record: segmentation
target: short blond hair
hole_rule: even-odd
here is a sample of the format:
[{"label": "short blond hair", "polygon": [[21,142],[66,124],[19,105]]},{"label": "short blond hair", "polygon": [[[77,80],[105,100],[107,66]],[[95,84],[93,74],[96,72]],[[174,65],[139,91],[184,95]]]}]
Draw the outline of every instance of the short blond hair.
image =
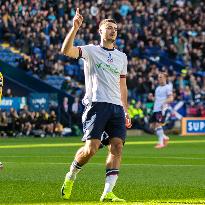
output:
[{"label": "short blond hair", "polygon": [[105,19],[101,21],[99,25],[99,28],[104,24],[108,22],[109,22],[113,23],[117,25],[116,21],[113,19]]}]

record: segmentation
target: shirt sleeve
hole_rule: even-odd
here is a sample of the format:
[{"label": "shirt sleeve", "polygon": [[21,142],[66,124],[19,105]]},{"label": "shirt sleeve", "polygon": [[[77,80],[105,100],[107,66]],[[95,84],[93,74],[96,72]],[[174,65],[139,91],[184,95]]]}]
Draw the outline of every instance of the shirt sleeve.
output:
[{"label": "shirt sleeve", "polygon": [[89,45],[87,45],[78,47],[79,49],[79,58],[84,58],[82,59],[88,60],[90,58],[91,54],[91,47],[93,46]]},{"label": "shirt sleeve", "polygon": [[127,68],[128,62],[126,54],[124,58],[124,63],[123,68],[120,75],[122,76],[126,76],[127,74]]}]

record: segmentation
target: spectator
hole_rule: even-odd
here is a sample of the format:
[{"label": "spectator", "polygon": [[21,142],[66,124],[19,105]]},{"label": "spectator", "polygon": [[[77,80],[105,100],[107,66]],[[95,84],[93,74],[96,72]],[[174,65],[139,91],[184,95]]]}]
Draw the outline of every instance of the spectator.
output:
[{"label": "spectator", "polygon": [[[75,6],[79,5],[84,17],[82,28],[78,33],[75,45],[81,45],[98,42],[99,39],[97,27],[101,19],[113,16],[119,23],[118,29],[122,31],[119,37],[116,41],[116,46],[127,54],[129,62],[128,66],[127,85],[129,89],[129,99],[142,102],[145,109],[145,114],[149,116],[149,112],[152,102],[151,92],[152,94],[157,83],[156,77],[160,69],[169,73],[169,80],[173,83],[174,91],[177,101],[185,100],[184,101],[191,104],[204,105],[204,94],[205,82],[202,78],[205,67],[205,40],[204,36],[205,2],[201,1],[197,2],[180,0],[167,2],[158,0],[146,1],[114,1],[110,0],[102,1],[86,1],[80,0]],[[73,0],[62,1],[58,4],[51,1],[12,1],[12,4],[9,0],[1,2],[0,15],[0,34],[1,40],[8,42],[29,56],[26,60],[23,59],[19,62],[22,68],[28,72],[44,78],[48,75],[59,75],[65,78],[61,86],[62,90],[75,97],[81,97],[84,91],[83,80],[83,66],[82,61],[72,60],[58,53],[62,41],[70,29],[75,11]],[[67,126],[71,127],[70,117],[66,123],[66,113],[64,108],[64,122]],[[168,62],[172,62],[172,66],[168,65]],[[34,121],[38,118],[36,113]],[[159,59],[164,59],[163,63]],[[71,113],[71,108],[67,115]]]},{"label": "spectator", "polygon": [[30,121],[31,119],[29,114],[25,112],[22,112],[20,116],[19,117],[20,130],[20,134],[18,135],[26,135],[26,136],[30,135],[32,128],[31,122]]},{"label": "spectator", "polygon": [[40,113],[38,112],[31,112],[29,111],[27,106],[24,106],[23,109],[22,109],[18,112],[13,108],[7,111],[0,111],[0,135],[3,136],[9,136],[26,135],[26,136],[30,135],[39,136],[43,137],[47,135],[52,136],[58,135],[62,135],[63,129],[63,127],[61,123],[57,121],[57,117],[54,111],[47,112],[43,109]]},{"label": "spectator", "polygon": [[10,108],[10,112],[7,114],[8,118],[8,129],[11,136],[14,135],[12,136],[16,136],[16,134],[20,132],[19,116],[17,112],[14,108]]},{"label": "spectator", "polygon": [[71,104],[69,102],[67,97],[64,97],[63,102],[60,108],[61,121],[60,119],[60,121],[63,126],[63,127],[70,128],[71,128],[71,113],[72,115]]},{"label": "spectator", "polygon": [[141,101],[139,101],[135,103],[133,108],[132,111],[132,119],[131,117],[133,125],[134,128],[143,129],[145,123],[144,120],[144,110],[143,112]]},{"label": "spectator", "polygon": [[7,112],[1,111],[0,112],[0,136],[4,136],[3,137],[7,136],[8,126],[8,119],[6,113]]},{"label": "spectator", "polygon": [[83,111],[83,106],[78,97],[77,96],[74,100],[74,103],[72,105],[72,123],[78,125],[80,128],[81,126],[81,118]]},{"label": "spectator", "polygon": [[4,94],[4,97],[13,97],[13,96],[12,92],[10,88],[8,88]]}]

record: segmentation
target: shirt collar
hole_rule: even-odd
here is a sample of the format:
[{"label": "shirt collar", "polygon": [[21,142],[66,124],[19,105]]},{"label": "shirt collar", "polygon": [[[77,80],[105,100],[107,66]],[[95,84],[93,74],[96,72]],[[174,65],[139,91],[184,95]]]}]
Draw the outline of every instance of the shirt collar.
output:
[{"label": "shirt collar", "polygon": [[116,49],[114,47],[111,49],[106,48],[100,45],[101,48],[107,51],[114,51]]}]

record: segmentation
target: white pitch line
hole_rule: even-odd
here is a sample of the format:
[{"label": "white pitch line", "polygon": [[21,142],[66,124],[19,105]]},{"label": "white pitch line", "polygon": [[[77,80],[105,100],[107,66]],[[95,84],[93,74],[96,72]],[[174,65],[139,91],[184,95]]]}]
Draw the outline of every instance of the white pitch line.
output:
[{"label": "white pitch line", "polygon": [[[25,144],[7,145],[0,145],[0,149],[10,149],[27,148],[40,148],[57,147],[76,147],[81,146],[84,144],[82,143],[60,143],[52,144],[50,143],[46,144],[42,143],[44,144]],[[169,142],[171,143],[169,144],[180,144],[201,143],[205,143],[205,140],[180,140],[178,141],[174,140]],[[125,145],[148,145],[155,144],[155,141],[136,141],[132,142],[128,141]]]},{"label": "white pitch line", "polygon": [[169,156],[171,157],[167,156],[168,157],[164,156],[164,157],[159,156],[161,157],[155,156],[157,157],[151,157],[139,156],[135,157],[137,156],[127,156],[129,157],[124,156],[123,158],[133,158],[138,159],[136,158],[145,159],[180,159],[195,160],[205,160],[205,158],[204,157],[198,158],[200,157],[193,158],[195,157],[173,157]]},{"label": "white pitch line", "polygon": [[[200,165],[184,164],[185,165],[179,164],[180,165],[174,164],[133,164],[125,163],[127,164],[122,164],[122,166],[155,166],[160,167],[158,166],[169,167],[205,167],[205,163],[204,165]],[[46,164],[51,165],[68,165],[71,163],[61,162],[55,162],[57,163],[53,162],[9,162],[5,161],[2,163],[19,164],[35,164],[48,165]],[[88,165],[103,165],[104,167],[104,163],[88,163]]]},{"label": "white pitch line", "polygon": [[[192,160],[205,160],[205,159],[203,156],[202,158],[196,157],[197,158],[191,157],[168,157],[170,156],[165,157],[167,156],[161,157],[162,156],[158,157],[159,156],[153,157],[137,156],[138,157],[134,156],[123,156],[123,158],[127,158],[144,159],[177,159],[181,160],[179,159]],[[67,158],[72,157],[73,159],[73,156],[62,156],[58,155],[54,156],[44,156],[40,155],[30,156],[22,156],[24,155],[18,156],[8,156],[10,155],[5,156],[1,155],[3,156],[0,156],[0,158],[6,157],[7,158]],[[103,156],[96,156],[93,158],[103,158]]]}]

